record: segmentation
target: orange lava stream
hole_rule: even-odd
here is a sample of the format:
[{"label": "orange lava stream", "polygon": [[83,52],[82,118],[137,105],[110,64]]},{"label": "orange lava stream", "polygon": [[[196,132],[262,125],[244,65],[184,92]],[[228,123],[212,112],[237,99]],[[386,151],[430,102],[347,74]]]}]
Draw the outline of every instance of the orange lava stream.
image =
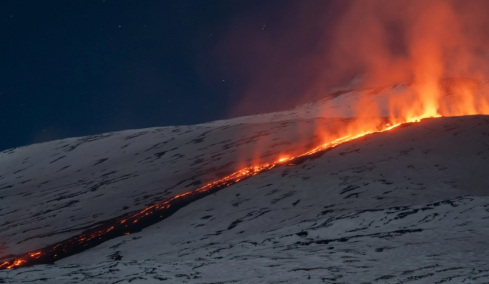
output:
[{"label": "orange lava stream", "polygon": [[246,179],[279,166],[288,165],[294,165],[316,154],[333,148],[344,143],[375,133],[389,131],[404,124],[417,122],[425,118],[479,114],[489,114],[489,97],[488,93],[476,96],[474,92],[465,91],[466,81],[451,86],[452,90],[451,101],[442,98],[438,92],[422,92],[428,88],[417,87],[420,92],[410,93],[389,97],[389,103],[391,116],[387,119],[380,116],[377,106],[366,103],[358,105],[358,117],[347,124],[334,135],[330,134],[324,136],[323,143],[309,150],[297,155],[281,155],[274,161],[245,167],[220,179],[208,183],[194,190],[176,195],[171,198],[160,203],[149,206],[141,210],[116,219],[107,221],[98,227],[85,231],[78,235],[50,246],[18,256],[0,264],[0,269],[7,269],[43,263],[52,263],[57,260],[74,254],[95,246],[110,239],[135,232],[164,219],[180,208],[195,200]]},{"label": "orange lava stream", "polygon": [[[127,217],[117,220],[115,225],[105,227],[79,235],[67,240],[72,245],[78,245],[83,246],[83,244],[103,237],[104,234],[108,234],[117,229],[129,227],[132,224],[136,224],[146,217],[156,214],[162,210],[170,208],[174,202],[192,195],[200,194],[204,194],[212,190],[219,189],[226,187],[248,178],[282,165],[294,165],[294,161],[300,158],[306,158],[312,155],[332,148],[344,143],[373,133],[387,131],[401,125],[401,123],[393,125],[386,124],[382,128],[378,129],[367,130],[357,134],[343,136],[318,146],[308,151],[296,156],[282,156],[275,161],[253,166],[246,167],[220,179],[208,183],[197,189],[176,195],[169,199],[157,204],[149,206]],[[51,253],[50,259],[55,260],[59,255],[51,252],[60,248],[63,244],[59,243],[47,248],[30,252],[18,257],[0,264],[0,269],[9,269],[36,264],[36,260],[42,257],[44,253]],[[130,234],[132,232],[123,232],[122,235]]]}]

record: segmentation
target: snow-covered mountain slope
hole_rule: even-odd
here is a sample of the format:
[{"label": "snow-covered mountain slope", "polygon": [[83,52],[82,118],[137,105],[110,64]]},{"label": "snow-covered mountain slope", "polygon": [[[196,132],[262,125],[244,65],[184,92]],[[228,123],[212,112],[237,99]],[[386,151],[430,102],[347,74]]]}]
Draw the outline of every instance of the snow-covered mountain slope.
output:
[{"label": "snow-covered mountain slope", "polygon": [[[42,265],[0,272],[0,280],[7,283],[28,282],[105,283],[166,281],[170,283],[300,283],[309,281],[331,283],[436,283],[484,283],[489,281],[489,149],[489,116],[468,116],[462,117],[431,119],[380,134],[375,134],[341,145],[297,166],[280,167],[229,187],[186,206],[167,219],[138,233],[117,238],[84,252],[48,265]],[[0,153],[0,255],[5,259],[8,255],[26,252],[63,240],[101,222],[195,188],[200,184],[220,176],[252,161],[274,159],[281,154],[306,149],[318,141],[314,134],[317,127],[338,127],[346,119],[314,119],[313,103],[287,112],[188,126],[131,130],[33,145]]]},{"label": "snow-covered mountain slope", "polygon": [[166,199],[176,194],[195,189],[203,182],[207,182],[257,160],[276,159],[280,153],[309,149],[313,142],[299,137],[314,137],[314,128],[321,124],[328,126],[342,124],[344,119],[323,119],[303,121],[286,121],[271,123],[222,125],[214,123],[194,126],[171,127],[124,131],[93,136],[60,140],[1,152],[0,157],[3,166],[0,175],[0,196],[2,204],[0,208],[0,243],[0,258],[12,254],[17,254],[42,247],[74,235],[100,222],[147,206]]}]

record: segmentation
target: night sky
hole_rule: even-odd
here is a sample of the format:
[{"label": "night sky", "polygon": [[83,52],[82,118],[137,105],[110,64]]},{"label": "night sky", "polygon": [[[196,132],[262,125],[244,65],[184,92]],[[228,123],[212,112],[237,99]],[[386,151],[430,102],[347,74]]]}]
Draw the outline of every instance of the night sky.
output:
[{"label": "night sky", "polygon": [[[229,110],[239,98],[242,80],[233,79],[239,74],[221,62],[240,55],[231,53],[224,43],[237,36],[244,42],[255,34],[268,32],[280,11],[289,1],[238,1],[234,0],[210,1],[118,1],[114,0],[70,1],[16,1],[0,1],[1,34],[0,39],[0,122],[0,150],[56,139],[128,129],[172,125],[193,124],[231,117]],[[232,31],[238,25],[241,30]],[[243,38],[239,35],[244,29]]]}]

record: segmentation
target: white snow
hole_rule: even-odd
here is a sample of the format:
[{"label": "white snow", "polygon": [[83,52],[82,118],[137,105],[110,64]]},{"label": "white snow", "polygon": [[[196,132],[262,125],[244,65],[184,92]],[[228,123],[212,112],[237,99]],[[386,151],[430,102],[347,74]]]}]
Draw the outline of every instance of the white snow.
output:
[{"label": "white snow", "polygon": [[[49,265],[42,265],[0,272],[0,283],[152,283],[160,281],[171,283],[425,283],[487,283],[489,276],[489,143],[489,116],[468,116],[462,117],[431,119],[385,133],[375,134],[344,144],[300,165],[278,168],[241,182],[188,205],[167,219],[138,233],[114,239],[89,250]],[[357,96],[359,92],[350,92],[331,100],[321,100],[284,112],[259,115],[198,125],[130,130],[93,136],[65,139],[0,152],[0,257],[30,251],[70,237],[101,221],[116,217],[197,187],[199,183],[209,181],[256,159],[267,160],[293,149],[307,149],[315,138],[315,127],[341,123],[350,114],[341,102],[348,96]],[[380,97],[397,90],[390,88],[376,91]],[[334,113],[336,118],[322,118],[326,113]]]}]

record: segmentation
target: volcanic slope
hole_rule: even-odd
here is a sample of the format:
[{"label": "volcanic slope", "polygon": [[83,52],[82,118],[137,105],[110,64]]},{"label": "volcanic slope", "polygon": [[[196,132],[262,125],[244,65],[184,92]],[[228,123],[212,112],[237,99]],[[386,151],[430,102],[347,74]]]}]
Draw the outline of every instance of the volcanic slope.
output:
[{"label": "volcanic slope", "polygon": [[[0,280],[7,283],[30,282],[110,283],[166,281],[170,283],[253,283],[262,282],[299,283],[303,282],[350,283],[362,282],[381,283],[486,283],[489,278],[489,176],[489,116],[468,116],[430,119],[383,133],[371,135],[343,144],[297,166],[280,167],[229,187],[186,206],[167,219],[140,232],[111,240],[89,250],[49,265],[42,265],[0,272]],[[310,119],[302,107],[286,114],[270,114],[266,124],[243,118],[200,125],[133,130],[50,142],[1,152],[0,195],[0,236],[2,257],[34,250],[74,235],[98,223],[187,191],[252,161],[273,159],[291,149],[306,148],[314,143],[314,127],[340,125],[347,119]],[[311,141],[296,138],[311,136]]]}]

